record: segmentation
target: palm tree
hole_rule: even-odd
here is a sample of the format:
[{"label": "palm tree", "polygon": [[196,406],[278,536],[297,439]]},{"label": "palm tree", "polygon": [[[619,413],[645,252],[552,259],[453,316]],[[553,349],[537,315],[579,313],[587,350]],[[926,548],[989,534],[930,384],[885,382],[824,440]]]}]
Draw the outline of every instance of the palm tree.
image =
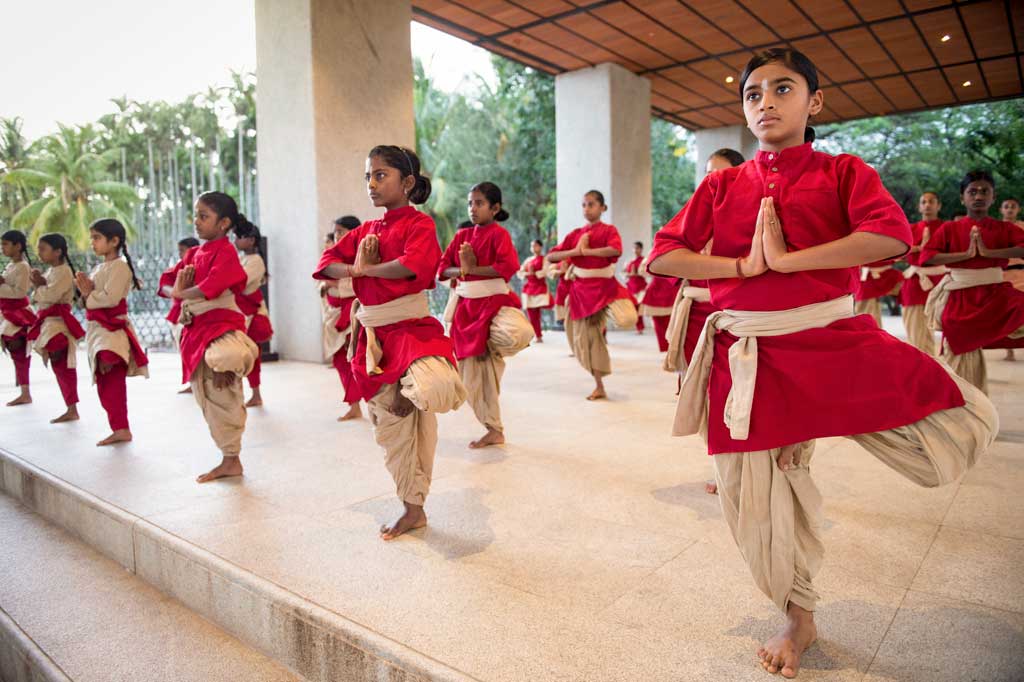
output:
[{"label": "palm tree", "polygon": [[5,178],[9,173],[26,165],[28,161],[28,143],[22,134],[22,118],[0,118],[0,225],[7,226],[15,213],[28,203],[30,195],[27,187],[22,183],[14,181],[6,182]]},{"label": "palm tree", "polygon": [[13,216],[12,226],[28,231],[31,240],[47,232],[61,232],[83,249],[88,241],[88,225],[99,217],[115,217],[131,230],[129,211],[138,198],[134,189],[126,184],[108,179],[117,175],[115,169],[121,160],[120,148],[112,148],[100,153],[96,151],[99,138],[94,128],[88,125],[76,128],[59,125],[59,132],[38,141],[32,148],[35,153],[27,165],[7,172],[2,179],[5,184],[20,184],[37,192],[38,198],[28,203]]}]

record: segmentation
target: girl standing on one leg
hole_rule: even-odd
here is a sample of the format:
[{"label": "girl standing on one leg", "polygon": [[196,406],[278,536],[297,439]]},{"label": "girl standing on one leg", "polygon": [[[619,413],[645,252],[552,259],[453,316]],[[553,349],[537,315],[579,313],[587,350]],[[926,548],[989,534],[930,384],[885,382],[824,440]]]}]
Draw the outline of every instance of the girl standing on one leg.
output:
[{"label": "girl standing on one leg", "polygon": [[[179,257],[178,262],[163,272],[159,279],[157,294],[163,298],[171,298],[170,292],[173,288],[178,273],[183,266],[182,261],[188,250],[199,245],[199,240],[193,237],[187,237],[178,241],[177,246]],[[175,349],[180,351],[180,338],[182,326],[177,322],[180,314],[180,302],[172,299],[172,306],[166,318],[171,326],[172,337],[174,341]],[[178,391],[178,394],[191,393],[191,386],[187,385]]]},{"label": "girl standing on one leg", "polygon": [[131,376],[148,376],[148,360],[128,315],[127,297],[131,289],[140,287],[126,243],[126,231],[121,223],[113,219],[101,219],[90,225],[90,238],[93,252],[104,260],[87,276],[82,271],[75,274],[76,286],[84,299],[87,312],[86,347],[93,381],[96,385],[101,404],[107,413],[111,434],[96,444],[102,446],[133,440],[128,419],[126,377]]},{"label": "girl standing on one leg", "polygon": [[237,305],[237,295],[245,290],[248,277],[227,235],[233,229],[251,235],[254,227],[238,210],[236,202],[228,195],[217,191],[204,193],[196,200],[194,222],[196,233],[205,243],[187,251],[170,296],[180,302],[182,331],[181,339],[182,381],[188,381],[215,443],[222,453],[222,463],[196,479],[201,484],[221,478],[243,475],[240,459],[241,443],[247,418],[242,381],[252,370],[259,357],[259,348],[246,333],[246,318]]},{"label": "girl standing on one leg", "polygon": [[20,389],[20,395],[7,403],[8,407],[32,403],[29,382],[31,357],[29,352],[27,334],[36,317],[29,305],[30,266],[27,256],[27,241],[24,233],[11,229],[0,236],[0,247],[4,256],[11,259],[0,277],[0,338],[4,351],[11,356],[15,369],[16,384]]},{"label": "girl standing on one leg", "polygon": [[419,159],[412,150],[396,146],[377,146],[370,151],[366,163],[367,192],[374,206],[386,208],[383,218],[364,223],[324,253],[312,276],[319,280],[336,280],[350,276],[359,304],[350,347],[354,374],[362,398],[366,399],[377,443],[385,449],[385,463],[394,480],[405,513],[379,530],[383,540],[390,540],[428,523],[423,507],[429,491],[437,439],[437,413],[459,408],[467,393],[458,375],[452,342],[443,334],[443,326],[430,314],[426,290],[433,288],[441,254],[433,220],[409,204],[423,204],[430,195],[430,180],[421,174]]},{"label": "girl standing on one leg", "polygon": [[[645,291],[648,286],[647,276],[642,266],[644,259],[642,242],[636,241],[634,245],[634,258],[625,266],[624,271],[626,278],[626,287],[629,292],[639,304],[643,304]],[[645,329],[643,307],[638,310],[636,329],[638,334],[642,334]]]},{"label": "girl standing on one leg", "polygon": [[611,316],[620,329],[633,328],[636,324],[637,313],[635,300],[615,276],[615,265],[622,252],[621,238],[615,226],[601,222],[601,216],[607,209],[602,192],[591,190],[584,195],[583,212],[587,225],[570,232],[561,243],[549,252],[547,259],[552,262],[570,261],[574,278],[567,318],[572,320],[572,347],[577,360],[595,380],[595,388],[587,399],[594,400],[607,398],[603,378],[611,373],[611,364],[605,334],[607,317]]},{"label": "girl standing on one leg", "polygon": [[919,210],[922,220],[911,225],[913,245],[904,258],[910,266],[903,273],[904,281],[900,290],[900,298],[903,322],[907,333],[907,341],[929,355],[936,355],[934,334],[924,314],[924,310],[929,291],[940,281],[947,270],[944,266],[924,266],[921,260],[921,252],[931,235],[944,222],[937,217],[942,206],[937,194],[928,191],[921,194],[919,201]]},{"label": "girl standing on one leg", "polygon": [[[274,334],[262,290],[268,275],[261,237],[258,227],[247,221],[237,223],[234,229],[236,248],[242,252],[241,263],[247,275],[247,280],[244,290],[236,295],[236,302],[240,310],[246,317],[247,325],[246,332],[257,346],[269,341]],[[253,369],[248,375],[247,380],[253,392],[251,399],[246,403],[246,407],[257,407],[263,405],[260,388],[261,382],[261,360],[258,354]]]},{"label": "girl standing on one leg", "polygon": [[[336,420],[341,422],[361,418],[360,397],[348,355],[349,340],[353,327],[353,305],[356,301],[351,277],[344,277],[333,282],[326,281],[321,283],[321,293],[325,302],[324,328],[323,333],[325,359],[329,359],[337,372],[343,389],[343,400],[348,406],[348,411]],[[331,246],[345,237],[348,233],[361,225],[361,221],[354,216],[349,215],[337,219],[333,226]]]},{"label": "girl standing on one leg", "polygon": [[65,237],[59,234],[47,234],[40,238],[37,247],[38,258],[49,267],[45,274],[35,269],[31,271],[31,280],[34,286],[33,299],[38,309],[38,318],[29,331],[28,338],[45,364],[52,367],[66,406],[64,414],[52,419],[51,424],[79,420],[76,365],[77,341],[85,336],[85,332],[71,311],[75,289],[75,269],[68,256],[68,247]]},{"label": "girl standing on one leg", "polygon": [[[859,265],[902,256],[911,244],[909,225],[900,207],[884,189],[876,172],[852,155],[833,156],[812,150],[808,118],[822,111],[823,99],[814,65],[796,50],[770,50],[753,57],[738,80],[747,124],[761,144],[755,160],[707,176],[682,211],[657,234],[650,270],[664,275],[709,280],[712,302],[721,309],[709,316],[684,380],[674,427],[675,435],[705,434],[715,466],[723,515],[759,588],[786,614],[786,625],[757,651],[764,669],[795,678],[803,652],[816,640],[814,612],[819,597],[812,581],[822,562],[823,503],[808,470],[816,438],[848,436],[902,475],[922,486],[947,485],[968,469],[993,441],[999,425],[995,409],[983,394],[934,359],[879,329],[869,317],[854,315],[852,295]],[[714,238],[710,256],[700,252]]]},{"label": "girl standing on one leg", "polygon": [[450,332],[458,364],[459,375],[468,394],[468,400],[478,421],[487,429],[485,435],[469,444],[472,449],[505,443],[499,400],[501,379],[505,368],[505,360],[527,347],[535,335],[508,283],[520,266],[511,235],[498,223],[510,217],[502,206],[502,193],[494,183],[482,182],[470,189],[467,205],[473,228],[458,231],[442,256],[437,277],[443,281],[458,281],[455,290],[456,302]]},{"label": "girl standing on one leg", "polygon": [[995,199],[995,182],[987,171],[968,172],[960,183],[961,199],[969,214],[963,219],[943,224],[932,234],[920,257],[926,266],[947,265],[950,272],[929,292],[925,313],[932,327],[943,332],[940,356],[962,377],[987,392],[987,371],[982,348],[1024,348],[1024,293],[1005,282],[1003,270],[1011,258],[1024,258],[1024,232],[1011,223],[992,219],[987,215]]},{"label": "girl standing on one leg", "polygon": [[534,331],[537,343],[543,343],[542,320],[542,310],[552,308],[553,302],[547,284],[547,267],[543,253],[543,244],[539,239],[531,243],[532,256],[524,261],[517,275],[524,281],[522,292],[522,302]]}]

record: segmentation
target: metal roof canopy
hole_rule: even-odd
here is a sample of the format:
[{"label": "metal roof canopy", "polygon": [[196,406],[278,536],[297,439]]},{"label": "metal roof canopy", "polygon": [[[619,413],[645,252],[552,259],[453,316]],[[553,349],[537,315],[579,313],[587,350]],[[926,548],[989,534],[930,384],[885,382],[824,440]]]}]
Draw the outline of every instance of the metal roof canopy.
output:
[{"label": "metal roof canopy", "polygon": [[793,47],[808,55],[817,67],[826,104],[816,123],[833,122],[975,102],[1024,96],[1024,3],[1017,0],[972,0],[948,2],[929,0],[607,0],[595,2],[568,2],[561,0],[411,0],[415,20],[552,75],[611,61],[651,80],[652,114],[693,130],[745,123],[735,81],[752,52],[773,47]]}]

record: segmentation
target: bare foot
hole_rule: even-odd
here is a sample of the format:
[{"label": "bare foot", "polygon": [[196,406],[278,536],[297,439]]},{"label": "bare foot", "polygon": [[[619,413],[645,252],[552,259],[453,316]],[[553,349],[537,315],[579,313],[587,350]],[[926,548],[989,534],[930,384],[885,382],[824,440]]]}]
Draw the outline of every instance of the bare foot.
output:
[{"label": "bare foot", "polygon": [[357,401],[356,403],[350,404],[349,409],[345,414],[337,418],[337,421],[341,422],[358,419],[362,417],[360,405]]},{"label": "bare foot", "polygon": [[53,424],[69,422],[79,420],[79,414],[76,405],[69,405],[65,413],[51,420],[50,423]]},{"label": "bare foot", "polygon": [[252,407],[259,407],[263,406],[263,402],[261,398],[255,395],[251,399],[245,403],[245,407],[249,408]]},{"label": "bare foot", "polygon": [[30,394],[25,390],[23,390],[20,396],[8,402],[6,406],[15,406],[28,404],[32,404],[32,398]]},{"label": "bare foot", "polygon": [[1007,349],[1003,360],[1012,362],[1016,360],[1014,350],[1012,349]]},{"label": "bare foot", "polygon": [[773,674],[781,673],[784,678],[795,678],[799,671],[801,656],[814,642],[817,634],[812,611],[807,611],[794,604],[790,603],[787,613],[787,623],[759,649],[757,653],[765,670]]},{"label": "bare foot", "polygon": [[505,439],[502,432],[489,428],[486,434],[478,440],[472,441],[469,445],[470,448],[475,449],[481,448],[493,445],[505,444]]},{"label": "bare foot", "polygon": [[543,339],[544,338],[537,337],[539,338],[535,338],[535,343],[539,344],[544,342]]},{"label": "bare foot", "polygon": [[383,525],[380,529],[380,535],[383,540],[388,541],[392,540],[409,531],[427,526],[427,518],[422,506],[415,505],[408,503],[404,503],[405,507],[405,511],[403,515],[393,523]]},{"label": "bare foot", "polygon": [[119,429],[114,431],[107,437],[97,442],[97,446],[104,446],[111,445],[122,442],[129,442],[133,440],[132,434],[129,429]]},{"label": "bare foot", "polygon": [[595,388],[593,392],[586,398],[588,401],[592,401],[599,400],[607,398],[607,394],[603,388]]},{"label": "bare foot", "polygon": [[705,493],[712,495],[717,495],[718,489],[717,482],[713,481],[708,481],[705,485]]},{"label": "bare foot", "polygon": [[243,475],[243,468],[238,457],[229,457],[225,456],[222,460],[221,464],[208,472],[197,477],[197,482],[202,483],[209,482],[218,479]]},{"label": "bare foot", "polygon": [[193,393],[191,386],[187,386],[178,391],[178,394],[189,394]]}]

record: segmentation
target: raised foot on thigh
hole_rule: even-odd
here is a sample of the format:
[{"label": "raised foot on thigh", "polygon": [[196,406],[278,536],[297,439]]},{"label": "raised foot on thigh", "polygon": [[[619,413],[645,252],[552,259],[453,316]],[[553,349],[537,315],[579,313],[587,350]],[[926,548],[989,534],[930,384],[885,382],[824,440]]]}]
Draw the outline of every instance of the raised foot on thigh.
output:
[{"label": "raised foot on thigh", "polygon": [[114,431],[107,437],[97,442],[97,446],[106,446],[124,442],[130,442],[133,438],[129,429],[119,429]]},{"label": "raised foot on thigh", "polygon": [[349,409],[345,414],[337,418],[337,421],[341,422],[353,420],[363,417],[360,405],[357,401],[356,403],[350,404]]},{"label": "raised foot on thigh", "polygon": [[409,531],[427,526],[427,518],[422,506],[405,503],[405,510],[402,516],[392,523],[383,525],[380,529],[380,535],[383,540],[388,541],[396,538]]},{"label": "raised foot on thigh", "polygon": [[791,603],[787,613],[787,622],[778,632],[766,641],[757,653],[763,667],[768,673],[780,674],[786,678],[794,678],[798,675],[802,654],[815,642],[817,633],[812,612],[807,611]]},{"label": "raised foot on thigh", "polygon": [[492,429],[489,428],[486,434],[482,437],[470,443],[468,447],[475,449],[496,445],[505,444],[505,439],[503,432]]},{"label": "raised foot on thigh", "polygon": [[50,420],[50,424],[64,423],[79,420],[79,414],[75,405],[71,405],[67,407],[66,412],[55,418]]},{"label": "raised foot on thigh", "polygon": [[223,478],[239,476],[243,476],[243,468],[238,457],[224,457],[220,465],[201,475],[196,479],[197,483],[203,483],[212,481]]}]

